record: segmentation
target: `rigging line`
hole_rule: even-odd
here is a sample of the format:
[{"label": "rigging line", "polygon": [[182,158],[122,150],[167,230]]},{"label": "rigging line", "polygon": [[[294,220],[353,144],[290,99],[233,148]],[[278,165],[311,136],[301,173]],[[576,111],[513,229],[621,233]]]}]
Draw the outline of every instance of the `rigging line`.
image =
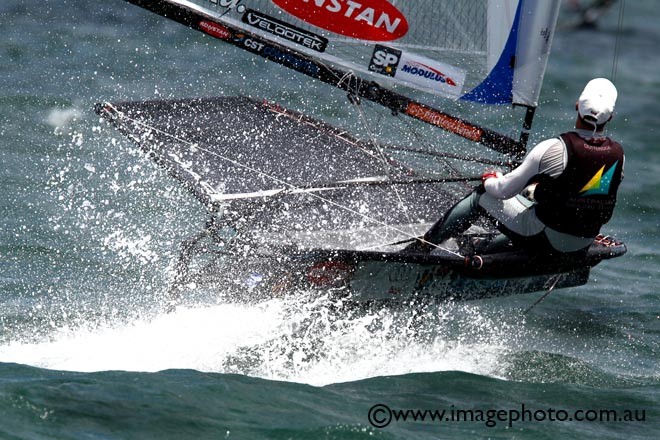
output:
[{"label": "rigging line", "polygon": [[363,112],[360,106],[361,101],[359,95],[363,80],[351,70],[346,71],[342,76],[339,76],[331,66],[319,59],[318,64],[322,66],[337,79],[336,87],[340,87],[342,84],[346,84],[348,93],[349,102],[351,102],[357,110],[362,122],[366,129],[374,147],[380,156],[385,167],[385,171],[389,178],[391,166],[380,145],[377,141]]},{"label": "rigging line", "polygon": [[[104,106],[110,108],[118,118],[127,120],[137,125],[144,127],[149,130],[155,131],[184,144],[198,149],[236,166],[255,173],[287,187],[291,190],[301,190],[297,186],[277,178],[266,173],[202,147],[198,144],[186,140],[130,117],[117,109],[111,103],[105,103]],[[390,229],[407,237],[415,239],[436,248],[462,258],[463,256],[455,252],[425,240],[386,223],[331,200],[307,191],[307,194],[312,197],[358,216],[366,220]]]},{"label": "rigging line", "polygon": [[[348,90],[348,97],[349,101],[354,107],[358,113],[359,119],[367,132],[373,146],[378,153],[381,161],[385,169],[384,170],[389,179],[391,176],[391,167],[384,153],[374,135],[363,111],[360,105],[360,100],[358,95],[360,78],[354,75],[353,71],[348,71],[345,75],[340,78],[338,84],[346,83]],[[351,85],[355,83],[355,87]]]},{"label": "rigging line", "polygon": [[[358,94],[362,80],[351,71],[349,71],[341,78],[339,84],[346,82],[348,90],[348,100],[352,103],[358,114],[361,122],[367,132],[372,144],[379,154],[382,162],[385,168],[385,172],[388,179],[392,180],[391,171],[391,166],[385,154],[373,132],[361,105],[361,101]],[[411,223],[410,214],[395,186],[393,191],[398,201],[398,205],[402,210],[407,220]]]},{"label": "rigging line", "polygon": [[[359,96],[357,92],[359,91],[359,85],[356,81],[363,81],[350,70],[341,76],[337,75],[333,69],[326,63],[319,60],[319,64],[325,67],[337,80],[337,87],[346,82],[349,90],[349,100],[352,92],[354,98],[359,105]],[[412,121],[408,121],[401,117],[400,113],[397,112],[393,115],[405,124],[412,133],[420,139],[430,147],[433,147],[423,136],[416,132],[412,126]],[[363,122],[371,137],[374,145],[383,158],[385,158],[384,152],[371,133],[366,117]],[[461,176],[461,172],[451,165],[448,159],[442,159],[447,169],[454,173],[454,176]],[[355,78],[354,86],[353,90],[351,90],[350,78]],[[398,193],[395,188],[394,191],[400,202],[402,203]],[[356,106],[359,112],[359,106]],[[389,178],[389,173],[386,172]]]},{"label": "rigging line", "polygon": [[[444,164],[445,168],[449,170],[449,175],[454,177],[461,176],[462,172],[452,165],[449,159],[460,159],[457,157],[452,157],[451,153],[447,153],[443,155],[437,153],[435,156],[440,158]],[[426,144],[429,148],[433,148],[433,145],[420,133],[416,130],[411,121],[401,117],[398,113],[396,116],[398,120],[402,122],[415,137],[419,139],[422,143]],[[464,181],[463,186],[468,187],[468,183]],[[433,155],[432,152],[427,152],[427,154]]]},{"label": "rigging line", "polygon": [[[415,137],[430,148],[434,148],[432,144],[412,126],[412,121],[401,118],[400,114],[395,115],[408,129]],[[447,157],[437,156],[441,158],[444,163],[445,167],[450,171],[450,176],[455,177],[461,174],[459,170],[452,166]],[[454,175],[452,176],[452,172]]]},{"label": "rigging line", "polygon": [[620,42],[621,38],[623,21],[625,0],[621,0],[620,4],[618,22],[613,59],[612,72],[612,82],[615,82],[616,78],[618,63],[619,54],[620,48]]},{"label": "rigging line", "polygon": [[395,180],[375,178],[335,181],[330,182],[309,184],[292,188],[277,188],[269,190],[261,190],[256,192],[223,194],[211,196],[212,201],[237,200],[242,199],[272,197],[276,196],[346,189],[351,187],[368,186],[386,186],[392,188],[396,185],[429,184],[432,183],[458,183],[480,181],[482,176],[463,176],[455,178],[433,178],[413,179]]},{"label": "rigging line", "polygon": [[481,158],[472,156],[455,154],[452,153],[431,151],[423,149],[388,145],[384,145],[383,148],[387,150],[401,151],[414,153],[431,157],[446,158],[464,161],[468,162],[472,162],[495,166],[508,166],[511,164],[507,161],[497,160],[492,160],[485,158]]},{"label": "rigging line", "polygon": [[[341,76],[337,75],[334,70],[326,63],[322,61],[317,62],[328,70],[337,80],[337,87],[346,82],[349,92],[349,98],[352,102],[356,101],[358,105],[360,102],[358,93],[360,88],[362,79],[355,75],[353,71],[348,71]],[[408,129],[423,142],[432,148],[433,146],[422,136],[415,132],[411,121],[404,120],[399,112],[395,112],[394,116],[408,126]],[[369,125],[365,117],[361,114],[363,118],[363,123],[368,131],[374,145],[377,150],[382,157],[385,162],[387,160],[384,152],[369,129]],[[444,160],[445,164],[449,170],[456,173],[454,177],[461,175],[461,172],[453,167],[451,165],[447,160]],[[351,90],[351,84],[350,79],[354,78],[355,87]],[[390,176],[386,169],[388,177]],[[386,162],[386,166],[390,166]],[[359,112],[359,106],[357,106]]]}]

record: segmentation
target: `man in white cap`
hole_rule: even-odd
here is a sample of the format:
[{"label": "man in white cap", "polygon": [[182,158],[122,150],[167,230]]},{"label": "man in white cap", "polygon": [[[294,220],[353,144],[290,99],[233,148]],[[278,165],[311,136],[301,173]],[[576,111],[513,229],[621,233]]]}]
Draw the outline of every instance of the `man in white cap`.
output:
[{"label": "man in white cap", "polygon": [[588,83],[576,103],[577,117],[574,130],[540,143],[530,151],[520,166],[505,175],[490,170],[482,176],[482,186],[457,204],[425,234],[424,240],[411,245],[409,251],[428,249],[462,233],[482,215],[498,222],[497,226],[503,234],[496,242],[508,238],[515,244],[537,252],[551,255],[585,252],[598,234],[602,225],[609,221],[614,209],[618,187],[623,177],[624,153],[620,145],[604,135],[604,128],[613,115],[617,94],[615,86],[608,79],[596,78]]}]

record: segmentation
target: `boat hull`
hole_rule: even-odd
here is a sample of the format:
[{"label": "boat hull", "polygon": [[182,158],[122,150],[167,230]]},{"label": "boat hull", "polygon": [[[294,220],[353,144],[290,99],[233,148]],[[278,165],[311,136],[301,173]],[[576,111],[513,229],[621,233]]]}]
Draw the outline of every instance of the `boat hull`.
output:
[{"label": "boat hull", "polygon": [[484,299],[580,286],[587,283],[591,268],[603,260],[623,255],[627,250],[623,243],[602,237],[592,245],[587,254],[579,257],[550,258],[535,256],[516,250],[487,255],[462,256],[455,253],[430,254],[418,253],[341,250],[316,250],[302,251],[289,248],[272,249],[268,252],[257,252],[236,258],[227,255],[203,266],[201,270],[190,272],[180,285],[214,286],[220,295],[231,301],[252,302],[288,295],[315,295],[329,292],[337,297],[359,303],[407,303],[412,300],[439,301],[460,301]]}]

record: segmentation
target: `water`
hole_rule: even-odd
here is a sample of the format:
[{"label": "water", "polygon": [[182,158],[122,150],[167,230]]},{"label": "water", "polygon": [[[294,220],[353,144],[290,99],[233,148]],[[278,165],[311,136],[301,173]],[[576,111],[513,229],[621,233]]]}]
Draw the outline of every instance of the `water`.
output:
[{"label": "water", "polygon": [[[180,241],[202,226],[206,214],[196,201],[92,113],[93,103],[104,100],[247,94],[293,104],[293,108],[329,113],[325,88],[289,79],[282,69],[254,60],[242,61],[234,50],[122,2],[48,1],[35,5],[13,0],[0,3],[0,156],[0,226],[0,438],[368,438],[656,438],[660,413],[660,299],[657,293],[660,153],[656,146],[660,122],[657,104],[660,98],[658,14],[653,0],[627,2],[616,81],[620,96],[612,129],[627,149],[626,175],[617,212],[606,231],[627,241],[629,254],[596,267],[588,286],[555,292],[525,316],[522,312],[538,294],[415,310],[381,310],[359,315],[333,315],[323,296],[312,303],[291,299],[277,299],[254,306],[223,304],[206,297],[166,315],[162,312]],[[597,31],[561,29],[557,34],[532,138],[533,143],[570,127],[574,116],[573,101],[588,78],[611,75],[617,13],[611,10]],[[378,403],[397,409],[448,411],[444,421],[394,421],[382,430],[369,424],[368,410]],[[577,421],[576,410],[631,412],[632,420]],[[490,410],[518,413],[537,420],[496,420]],[[241,75],[247,62],[260,74]],[[456,411],[473,410],[470,421]],[[388,413],[374,413],[376,425]],[[549,420],[551,408],[559,418],[565,421]]]}]

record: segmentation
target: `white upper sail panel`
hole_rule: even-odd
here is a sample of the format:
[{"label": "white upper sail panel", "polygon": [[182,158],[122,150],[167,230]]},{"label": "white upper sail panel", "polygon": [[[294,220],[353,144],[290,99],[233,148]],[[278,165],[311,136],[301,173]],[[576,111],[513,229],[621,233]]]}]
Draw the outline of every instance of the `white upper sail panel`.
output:
[{"label": "white upper sail panel", "polygon": [[518,4],[519,0],[490,0],[488,3],[488,15],[487,26],[488,38],[487,42],[488,46],[487,51],[487,64],[488,72],[492,70],[500,60],[503,51],[505,47],[514,24]]},{"label": "white upper sail panel", "polygon": [[534,1],[524,0],[522,10],[513,88],[513,103],[537,107],[541,86],[545,72],[561,4],[561,0],[538,0]]},{"label": "white upper sail panel", "polygon": [[[521,23],[526,30],[535,31],[539,22],[550,23],[556,17],[547,17],[553,8],[545,6],[560,1],[500,0],[186,0],[180,2],[200,6],[222,22],[287,47],[291,50],[352,71],[377,82],[405,86],[446,97],[492,104],[511,103],[514,96],[537,97],[547,58],[534,60],[545,47],[526,42],[518,28]],[[525,73],[514,78],[513,61],[519,54],[524,57]],[[518,43],[523,43],[524,52],[517,52]],[[535,99],[522,98],[522,104]],[[251,44],[247,36],[243,44]],[[529,21],[526,13],[535,18]],[[512,92],[514,82],[517,88]]]}]

